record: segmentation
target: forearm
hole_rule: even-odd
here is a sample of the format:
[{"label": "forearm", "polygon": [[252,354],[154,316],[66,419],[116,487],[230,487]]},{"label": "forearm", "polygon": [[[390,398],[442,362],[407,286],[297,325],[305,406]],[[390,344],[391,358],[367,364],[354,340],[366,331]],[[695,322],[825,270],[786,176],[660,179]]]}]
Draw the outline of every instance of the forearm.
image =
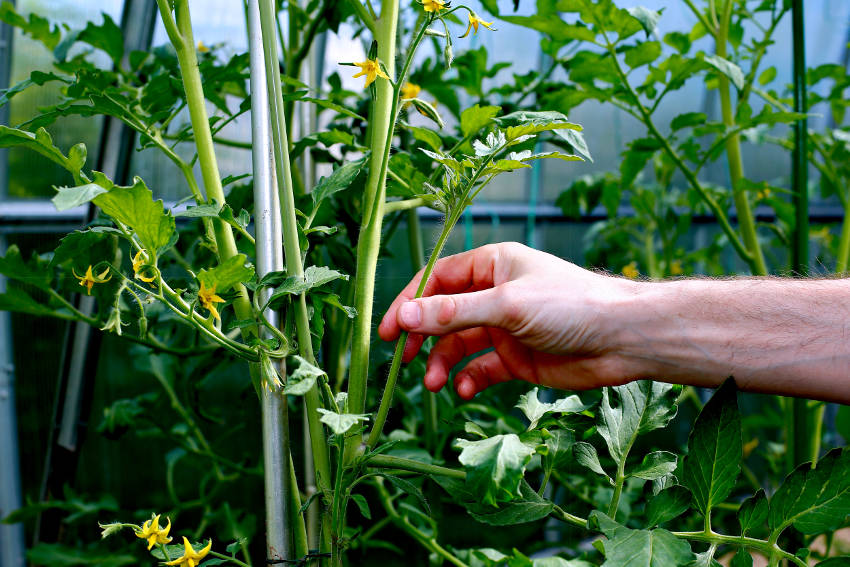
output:
[{"label": "forearm", "polygon": [[729,376],[734,376],[740,388],[747,391],[792,395],[850,404],[850,279],[816,280],[798,280],[771,278],[730,280],[686,280],[658,283],[640,283],[635,285],[633,294],[614,310],[619,328],[614,334],[618,352],[637,378],[649,378],[698,386],[715,387]]}]

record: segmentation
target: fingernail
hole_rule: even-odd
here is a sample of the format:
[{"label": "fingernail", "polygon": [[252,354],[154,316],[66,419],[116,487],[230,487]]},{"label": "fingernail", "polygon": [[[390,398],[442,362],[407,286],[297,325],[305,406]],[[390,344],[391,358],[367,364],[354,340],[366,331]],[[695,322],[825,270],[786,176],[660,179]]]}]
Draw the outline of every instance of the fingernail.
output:
[{"label": "fingernail", "polygon": [[400,308],[400,316],[403,324],[409,327],[416,327],[421,324],[422,316],[421,308],[419,304],[415,302],[405,302]]}]

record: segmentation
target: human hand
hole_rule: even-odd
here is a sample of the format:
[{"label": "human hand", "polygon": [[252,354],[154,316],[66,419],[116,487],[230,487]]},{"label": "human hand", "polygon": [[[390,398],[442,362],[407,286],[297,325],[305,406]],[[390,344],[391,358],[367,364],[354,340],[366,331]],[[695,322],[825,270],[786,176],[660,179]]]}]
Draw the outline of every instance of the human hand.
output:
[{"label": "human hand", "polygon": [[462,398],[469,399],[492,384],[514,379],[565,389],[585,389],[625,383],[636,377],[629,375],[626,362],[614,349],[617,303],[626,300],[636,292],[637,283],[588,271],[553,256],[513,242],[486,246],[438,260],[421,299],[413,299],[422,275],[421,270],[392,303],[378,329],[383,340],[396,340],[402,330],[411,332],[405,348],[404,361],[408,362],[417,354],[426,335],[441,336],[429,354],[424,382],[429,390],[437,392],[447,383],[449,371],[464,358],[490,348],[495,349],[473,359],[455,377],[455,389]]}]

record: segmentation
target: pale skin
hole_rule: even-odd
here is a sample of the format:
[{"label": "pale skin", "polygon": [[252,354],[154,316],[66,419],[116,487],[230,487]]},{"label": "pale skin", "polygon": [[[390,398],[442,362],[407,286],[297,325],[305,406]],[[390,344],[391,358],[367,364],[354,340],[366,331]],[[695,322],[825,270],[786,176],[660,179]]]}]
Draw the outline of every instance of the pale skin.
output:
[{"label": "pale skin", "polygon": [[466,400],[494,384],[516,379],[561,389],[582,390],[646,379],[714,388],[733,375],[741,390],[850,403],[850,279],[799,280],[786,278],[682,279],[665,282],[642,282],[589,271],[556,257],[513,242],[489,245],[439,260],[421,298],[413,300],[421,271],[394,300],[378,328],[383,340],[395,340],[402,329],[411,332],[403,359],[412,360],[426,336],[440,336],[429,356],[423,384],[434,393],[446,385],[452,369],[468,356],[493,348],[471,360],[455,375],[454,388]]}]

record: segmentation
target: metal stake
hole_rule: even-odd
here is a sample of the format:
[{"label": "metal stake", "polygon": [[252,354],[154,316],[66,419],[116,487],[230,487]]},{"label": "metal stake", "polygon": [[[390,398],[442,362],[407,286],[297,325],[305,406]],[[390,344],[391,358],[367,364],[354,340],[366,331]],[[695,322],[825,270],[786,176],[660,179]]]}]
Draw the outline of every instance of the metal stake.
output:
[{"label": "metal stake", "polygon": [[[248,4],[248,20],[251,78],[250,84],[251,92],[252,144],[257,258],[256,267],[259,278],[269,272],[283,270],[281,211],[275,176],[266,70],[258,0],[251,0]],[[262,386],[262,418],[265,482],[266,526],[268,560],[292,560],[292,540],[289,527],[290,462],[288,419],[288,408],[285,396]],[[264,315],[270,323],[277,324],[277,314],[269,309]],[[260,303],[266,303],[267,294],[260,298]]]}]

